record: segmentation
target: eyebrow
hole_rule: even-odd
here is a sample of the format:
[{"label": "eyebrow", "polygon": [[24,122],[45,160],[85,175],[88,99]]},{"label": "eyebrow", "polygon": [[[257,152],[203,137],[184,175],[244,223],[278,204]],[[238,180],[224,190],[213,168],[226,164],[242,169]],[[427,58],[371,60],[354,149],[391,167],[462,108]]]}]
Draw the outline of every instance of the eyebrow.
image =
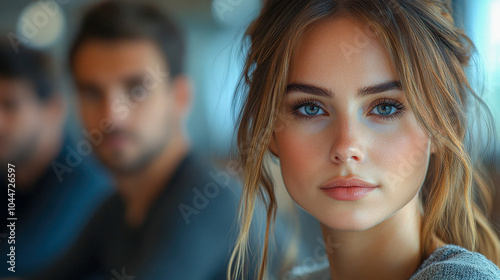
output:
[{"label": "eyebrow", "polygon": [[83,90],[99,88],[96,85],[90,82],[82,82],[76,81],[76,88],[79,90]]},{"label": "eyebrow", "polygon": [[[133,85],[131,86],[138,85],[142,85],[144,81],[144,77],[146,77],[148,73],[135,73],[130,75],[122,77],[119,80],[120,83],[128,86]],[[100,86],[99,85],[92,81],[76,81],[76,87],[80,89],[81,88],[85,89],[86,88],[97,88]]]},{"label": "eyebrow", "polygon": [[[373,94],[375,94],[391,90],[402,90],[401,81],[389,81],[378,84],[364,87],[358,89],[357,96],[358,98]],[[287,84],[286,93],[293,92],[301,92],[315,95],[319,96],[330,97],[334,97],[333,92],[329,90],[324,88],[306,84],[293,83],[288,85]]]}]

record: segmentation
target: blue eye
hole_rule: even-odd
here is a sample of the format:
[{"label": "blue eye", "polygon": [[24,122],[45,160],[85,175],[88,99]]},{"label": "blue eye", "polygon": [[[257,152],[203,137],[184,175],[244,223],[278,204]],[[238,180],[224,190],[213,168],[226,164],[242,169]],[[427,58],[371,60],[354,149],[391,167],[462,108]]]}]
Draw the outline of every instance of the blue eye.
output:
[{"label": "blue eye", "polygon": [[380,115],[389,115],[395,112],[397,109],[393,106],[385,104],[383,104],[375,107],[374,110],[375,111]]},{"label": "blue eye", "polygon": [[314,99],[304,99],[296,102],[290,105],[289,104],[289,109],[292,114],[298,119],[311,120],[326,114],[325,110],[322,109],[320,103]]},{"label": "blue eye", "polygon": [[401,102],[395,100],[389,99],[378,99],[372,107],[373,108],[369,113],[383,119],[392,119],[401,116],[405,109],[405,105]]},{"label": "blue eye", "polygon": [[301,114],[309,116],[313,116],[321,114],[325,113],[324,112],[320,107],[313,104],[308,104],[298,108],[298,110]]}]

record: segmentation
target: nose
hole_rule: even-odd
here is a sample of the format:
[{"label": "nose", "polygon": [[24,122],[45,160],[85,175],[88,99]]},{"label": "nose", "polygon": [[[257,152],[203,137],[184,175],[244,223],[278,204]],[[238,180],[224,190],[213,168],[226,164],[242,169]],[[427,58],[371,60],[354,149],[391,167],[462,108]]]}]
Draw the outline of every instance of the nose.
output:
[{"label": "nose", "polygon": [[127,118],[130,113],[130,108],[126,94],[120,91],[112,91],[103,99],[101,107],[101,118],[106,119],[114,125],[118,125],[119,126],[126,121]]},{"label": "nose", "polygon": [[361,143],[367,139],[363,139],[361,125],[357,125],[354,121],[349,121],[346,119],[338,119],[334,128],[330,153],[330,158],[334,163],[339,164],[352,162],[353,163],[362,163],[365,159],[365,153]]}]

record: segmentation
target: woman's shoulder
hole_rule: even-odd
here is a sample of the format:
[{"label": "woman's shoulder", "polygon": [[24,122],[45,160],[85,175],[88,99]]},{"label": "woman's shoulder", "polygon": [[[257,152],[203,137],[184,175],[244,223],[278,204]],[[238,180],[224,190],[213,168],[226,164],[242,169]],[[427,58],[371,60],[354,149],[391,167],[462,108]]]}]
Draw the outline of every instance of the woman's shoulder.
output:
[{"label": "woman's shoulder", "polygon": [[498,266],[493,263],[484,256],[480,254],[455,245],[445,245],[435,250],[420,266],[410,279],[411,280],[436,279],[479,279],[483,280],[500,279],[500,270]]},{"label": "woman's shoulder", "polygon": [[[500,270],[498,266],[493,263],[484,256],[480,254],[455,245],[445,245],[435,250],[428,259],[423,262],[415,273],[411,276],[410,280],[446,279],[453,280],[460,280],[464,279],[471,280],[487,280],[500,279]],[[329,265],[327,261],[316,265],[295,267],[286,277],[287,280],[312,279],[317,280],[330,280]]]}]

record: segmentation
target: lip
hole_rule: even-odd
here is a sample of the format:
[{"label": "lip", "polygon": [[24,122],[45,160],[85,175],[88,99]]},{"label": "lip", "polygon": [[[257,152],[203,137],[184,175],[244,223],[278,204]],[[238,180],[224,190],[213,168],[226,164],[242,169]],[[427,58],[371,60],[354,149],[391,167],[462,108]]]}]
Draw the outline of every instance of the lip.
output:
[{"label": "lip", "polygon": [[368,182],[358,177],[351,176],[349,177],[338,177],[328,182],[321,187],[321,190],[327,195],[332,198],[336,200],[349,201],[353,201],[361,199],[366,196],[376,188],[379,186]]},{"label": "lip", "polygon": [[111,147],[120,147],[124,145],[128,140],[127,137],[119,136],[109,136],[105,138],[103,142],[108,146]]}]

